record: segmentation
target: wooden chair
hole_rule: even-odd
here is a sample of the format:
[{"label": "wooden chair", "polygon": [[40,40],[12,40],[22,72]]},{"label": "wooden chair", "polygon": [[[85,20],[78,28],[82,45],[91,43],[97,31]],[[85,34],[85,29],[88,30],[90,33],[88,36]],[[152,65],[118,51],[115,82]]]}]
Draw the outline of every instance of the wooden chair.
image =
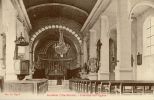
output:
[{"label": "wooden chair", "polygon": [[102,87],[103,89],[102,81],[100,84],[99,83],[97,87],[98,93],[100,93],[102,92]]},{"label": "wooden chair", "polygon": [[90,82],[88,85],[88,93],[91,93],[91,89],[93,89],[91,87],[92,83]]},{"label": "wooden chair", "polygon": [[92,93],[96,93],[96,82],[95,82],[93,83],[92,84]]}]

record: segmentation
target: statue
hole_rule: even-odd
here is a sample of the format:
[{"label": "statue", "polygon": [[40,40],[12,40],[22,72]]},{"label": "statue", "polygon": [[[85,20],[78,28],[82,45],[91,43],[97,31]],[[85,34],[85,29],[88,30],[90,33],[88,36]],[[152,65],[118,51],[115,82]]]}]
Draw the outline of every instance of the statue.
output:
[{"label": "statue", "polygon": [[101,44],[100,38],[97,43],[97,62],[96,60],[97,72],[99,70],[100,64],[100,57],[102,42]]},{"label": "statue", "polygon": [[100,38],[97,43],[97,58],[99,62],[100,60],[100,54],[101,50],[100,52],[102,44],[100,40]]},{"label": "statue", "polygon": [[98,69],[97,63],[97,59],[95,58],[90,58],[88,62],[89,70],[91,73],[97,73]]},{"label": "statue", "polygon": [[87,63],[84,63],[84,67],[83,65],[84,70],[86,73],[87,75],[89,73],[89,69]]}]

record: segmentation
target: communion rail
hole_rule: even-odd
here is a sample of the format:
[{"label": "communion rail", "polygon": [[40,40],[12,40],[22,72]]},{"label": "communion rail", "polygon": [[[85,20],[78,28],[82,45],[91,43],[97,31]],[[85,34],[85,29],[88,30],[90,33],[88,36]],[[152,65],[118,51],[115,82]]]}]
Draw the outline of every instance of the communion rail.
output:
[{"label": "communion rail", "polygon": [[139,93],[148,94],[154,94],[154,81],[143,81],[127,80],[69,80],[69,89],[73,91],[76,91],[82,93],[102,93],[119,94],[131,93],[135,94]]}]

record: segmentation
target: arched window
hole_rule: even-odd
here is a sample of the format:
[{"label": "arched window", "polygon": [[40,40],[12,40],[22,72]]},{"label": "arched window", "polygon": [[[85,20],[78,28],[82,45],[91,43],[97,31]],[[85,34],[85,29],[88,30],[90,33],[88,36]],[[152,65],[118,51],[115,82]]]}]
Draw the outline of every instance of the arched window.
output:
[{"label": "arched window", "polygon": [[143,52],[144,56],[149,56],[154,54],[154,17],[148,17],[145,21],[143,25]]}]

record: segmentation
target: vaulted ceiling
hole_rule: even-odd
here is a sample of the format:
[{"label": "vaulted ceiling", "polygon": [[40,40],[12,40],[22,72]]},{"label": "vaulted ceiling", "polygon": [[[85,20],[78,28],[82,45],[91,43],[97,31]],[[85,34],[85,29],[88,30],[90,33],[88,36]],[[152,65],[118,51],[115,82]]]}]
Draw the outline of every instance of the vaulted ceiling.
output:
[{"label": "vaulted ceiling", "polygon": [[62,17],[73,20],[80,24],[81,25],[83,25],[87,18],[94,6],[97,1],[98,0],[23,0],[24,2],[24,4],[31,22],[32,26],[34,26],[36,21],[37,21],[43,18],[47,18],[49,17],[53,18]]}]

